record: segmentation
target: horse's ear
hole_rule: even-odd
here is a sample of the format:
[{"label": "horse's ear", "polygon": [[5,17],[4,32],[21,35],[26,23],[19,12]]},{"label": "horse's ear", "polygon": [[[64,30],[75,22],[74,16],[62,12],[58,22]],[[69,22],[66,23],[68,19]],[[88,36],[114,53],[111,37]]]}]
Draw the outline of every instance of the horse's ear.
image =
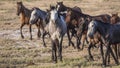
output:
[{"label": "horse's ear", "polygon": [[46,9],[47,12],[49,12],[49,9]]},{"label": "horse's ear", "polygon": [[21,4],[22,4],[22,1],[18,2]]},{"label": "horse's ear", "polygon": [[63,1],[61,1],[61,4],[63,4]]},{"label": "horse's ear", "polygon": [[118,16],[118,12],[116,12],[116,16]]},{"label": "horse's ear", "polygon": [[36,8],[34,7],[30,10],[32,11]]},{"label": "horse's ear", "polygon": [[52,7],[50,3],[50,5],[50,10]]},{"label": "horse's ear", "polygon": [[58,17],[60,18],[60,13],[58,13]]},{"label": "horse's ear", "polygon": [[115,14],[111,13],[111,17],[112,16]]},{"label": "horse's ear", "polygon": [[18,4],[20,2],[15,2]]}]

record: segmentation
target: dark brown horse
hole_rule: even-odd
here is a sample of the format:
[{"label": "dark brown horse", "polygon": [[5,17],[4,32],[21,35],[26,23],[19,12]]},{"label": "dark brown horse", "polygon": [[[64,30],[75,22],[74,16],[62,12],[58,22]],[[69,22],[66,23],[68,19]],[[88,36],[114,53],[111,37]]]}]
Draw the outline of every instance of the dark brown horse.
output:
[{"label": "dark brown horse", "polygon": [[111,17],[110,21],[111,19],[111,24],[115,24],[119,22],[120,22],[120,16],[119,18],[118,13],[114,13],[114,15],[113,13]]},{"label": "dark brown horse", "polygon": [[[30,39],[32,40],[31,26],[29,23],[31,12],[32,10],[27,9],[23,4],[22,2],[17,2],[17,15],[20,16],[21,24],[20,29],[21,37],[24,38],[22,31],[23,26],[25,25],[29,25],[30,35]],[[38,37],[40,37],[39,23],[36,24],[36,25],[38,29]]]},{"label": "dark brown horse", "polygon": [[[64,2],[57,2],[57,3],[56,7],[59,12],[62,12],[67,11],[68,8],[71,8],[66,6],[62,3]],[[74,10],[82,13],[81,9],[78,7],[76,6],[72,8]]]},{"label": "dark brown horse", "polygon": [[[72,23],[69,22],[73,22],[68,20],[70,19],[68,18],[66,19],[67,27],[67,33],[69,42],[68,45],[70,46],[71,43],[73,47],[75,47],[73,42],[71,41],[72,37],[73,36],[75,36],[73,35],[77,32],[74,28],[76,27],[70,24]],[[57,2],[57,3],[56,7],[59,13],[63,13],[67,11],[67,9],[72,9],[81,13],[82,13],[81,9],[80,8],[76,6],[72,8],[68,7],[63,4],[63,2]],[[69,32],[71,31],[72,34],[71,38]],[[74,21],[76,20],[72,20]],[[66,18],[66,15],[65,16]]]}]

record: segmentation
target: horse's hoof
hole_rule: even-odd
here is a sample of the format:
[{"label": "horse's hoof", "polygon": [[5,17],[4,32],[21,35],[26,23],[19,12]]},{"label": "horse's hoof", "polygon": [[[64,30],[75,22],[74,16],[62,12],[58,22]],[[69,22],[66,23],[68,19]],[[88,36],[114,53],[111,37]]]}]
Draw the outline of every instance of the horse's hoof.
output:
[{"label": "horse's hoof", "polygon": [[78,50],[80,50],[80,47],[77,47]]},{"label": "horse's hoof", "polygon": [[46,47],[47,47],[45,43],[43,46]]},{"label": "horse's hoof", "polygon": [[56,64],[57,62],[57,60],[54,60],[53,63]]},{"label": "horse's hoof", "polygon": [[32,38],[29,39],[32,40]]},{"label": "horse's hoof", "polygon": [[106,65],[104,64],[103,63],[102,68],[106,68]]},{"label": "horse's hoof", "polygon": [[22,39],[24,39],[24,36],[21,36]]},{"label": "horse's hoof", "polygon": [[89,59],[90,61],[94,61],[93,56],[90,56]]},{"label": "horse's hoof", "polygon": [[64,62],[62,61],[64,60],[60,59],[61,62]]},{"label": "horse's hoof", "polygon": [[105,62],[103,62],[102,67],[105,68],[107,66]]},{"label": "horse's hoof", "polygon": [[39,36],[37,39],[40,40]]},{"label": "horse's hoof", "polygon": [[119,62],[115,63],[118,65],[119,65]]}]

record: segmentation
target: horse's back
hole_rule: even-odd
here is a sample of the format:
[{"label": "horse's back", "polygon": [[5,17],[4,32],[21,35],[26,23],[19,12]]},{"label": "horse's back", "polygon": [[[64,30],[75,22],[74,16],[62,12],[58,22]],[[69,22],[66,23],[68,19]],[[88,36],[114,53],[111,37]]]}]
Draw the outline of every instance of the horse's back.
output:
[{"label": "horse's back", "polygon": [[115,43],[120,42],[120,24],[111,24],[111,28],[109,30],[107,39],[108,38],[110,42],[111,40],[111,43]]},{"label": "horse's back", "polygon": [[103,14],[101,15],[93,16],[94,19],[100,20],[105,23],[110,23],[110,20],[111,16],[107,14]]},{"label": "horse's back", "polygon": [[76,6],[72,8],[72,9],[81,13],[82,13],[82,10],[78,7]]}]

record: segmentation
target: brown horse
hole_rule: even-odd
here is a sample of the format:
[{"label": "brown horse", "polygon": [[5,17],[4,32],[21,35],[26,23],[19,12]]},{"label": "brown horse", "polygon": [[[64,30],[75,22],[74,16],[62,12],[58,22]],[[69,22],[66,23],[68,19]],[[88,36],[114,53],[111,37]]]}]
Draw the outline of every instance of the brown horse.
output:
[{"label": "brown horse", "polygon": [[111,24],[115,24],[119,22],[120,22],[120,16],[119,18],[118,13],[114,13],[114,15],[113,13],[111,17],[110,21],[111,19]]},{"label": "brown horse", "polygon": [[[80,40],[82,38],[84,40],[81,40],[81,45],[83,46],[84,44],[85,39],[87,41],[86,33],[87,31],[87,26],[88,24],[92,19],[96,19],[101,21],[104,22],[109,22],[110,20],[110,16],[106,14],[95,16],[91,16],[87,14],[81,13],[72,9],[68,9],[67,11],[66,18],[66,20],[71,23],[68,24],[70,24],[79,30],[77,32],[78,35],[77,38],[78,36]],[[85,19],[88,23],[85,23],[84,25],[81,24],[85,22]],[[82,32],[80,31],[84,29],[86,31],[82,31]],[[85,26],[86,26],[86,28],[81,28]],[[77,44],[78,47],[80,43],[79,41],[79,44]],[[83,47],[81,48],[83,49]],[[70,22],[70,21],[71,21],[72,22]],[[82,25],[82,26],[81,27],[81,25]],[[80,36],[80,34],[81,34],[81,35]]]},{"label": "brown horse", "polygon": [[[25,25],[29,25],[30,35],[30,39],[32,40],[31,26],[29,23],[31,12],[32,10],[27,9],[23,4],[22,2],[17,2],[17,15],[20,16],[21,24],[20,29],[21,37],[24,38],[22,31],[23,26]],[[38,29],[38,37],[40,37],[39,23],[36,24],[36,25]]]}]

